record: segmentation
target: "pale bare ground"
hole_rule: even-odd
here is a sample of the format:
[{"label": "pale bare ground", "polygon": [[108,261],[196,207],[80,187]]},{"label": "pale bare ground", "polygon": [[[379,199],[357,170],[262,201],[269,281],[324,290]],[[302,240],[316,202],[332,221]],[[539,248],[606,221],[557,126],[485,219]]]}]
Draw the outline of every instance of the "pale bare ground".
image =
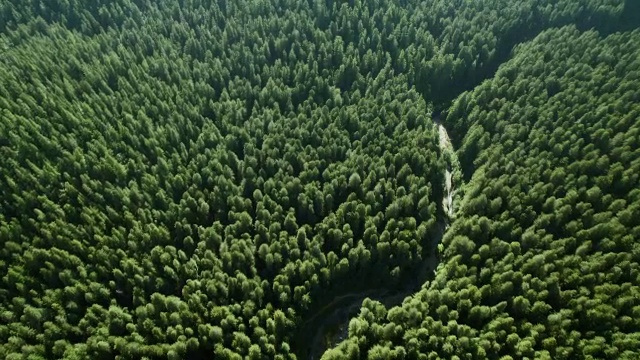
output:
[{"label": "pale bare ground", "polygon": [[[395,305],[406,297],[414,294],[417,290],[413,289],[390,295],[387,289],[372,289],[365,291],[348,293],[338,297],[322,308],[304,324],[308,324],[320,316],[324,316],[324,321],[316,327],[315,335],[311,339],[311,345],[309,350],[308,359],[320,359],[327,346],[323,341],[323,335],[330,323],[335,322],[342,312],[348,312],[361,306],[363,300],[368,297],[372,297],[380,301],[387,307]],[[444,194],[442,202],[443,208],[448,217],[439,222],[439,233],[435,240],[435,247],[439,244],[449,224],[449,220],[452,218],[454,210],[454,199],[455,189],[451,169],[451,164],[447,164],[444,181],[445,185]],[[438,128],[439,138],[439,145],[443,153],[449,150],[453,151],[452,144],[446,129],[440,122],[439,116],[433,119]],[[422,265],[418,272],[422,275],[415,276],[418,278],[424,278],[427,273],[434,273],[438,264],[438,259],[434,250],[423,261]],[[346,327],[343,326],[342,336],[346,336]]]},{"label": "pale bare ground", "polygon": [[440,123],[438,123],[439,137],[439,142],[440,146],[443,150],[447,149],[450,149],[452,146],[448,133],[445,127]]},{"label": "pale bare ground", "polygon": [[[451,167],[449,163],[445,172],[445,195],[443,198],[443,207],[448,216],[451,217],[453,216],[453,197],[455,190],[453,186],[453,182],[452,178]],[[437,123],[439,135],[439,145],[443,152],[449,150],[453,150],[451,142],[446,129],[440,122]]]}]

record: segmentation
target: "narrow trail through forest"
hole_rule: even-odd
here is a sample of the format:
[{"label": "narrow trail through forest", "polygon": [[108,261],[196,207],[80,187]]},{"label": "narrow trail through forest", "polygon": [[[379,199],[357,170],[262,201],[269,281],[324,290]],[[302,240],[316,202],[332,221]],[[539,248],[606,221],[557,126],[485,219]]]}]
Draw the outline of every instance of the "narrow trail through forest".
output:
[{"label": "narrow trail through forest", "polygon": [[448,160],[444,176],[444,187],[442,203],[442,209],[445,215],[439,222],[439,230],[433,241],[433,249],[423,261],[416,273],[415,279],[398,291],[392,291],[388,287],[372,288],[362,291],[348,293],[337,296],[330,302],[317,311],[302,324],[300,334],[314,334],[306,338],[310,340],[302,358],[313,360],[318,360],[327,349],[345,339],[348,334],[348,326],[350,321],[357,313],[366,297],[378,301],[388,308],[398,305],[407,297],[417,292],[421,287],[435,272],[438,262],[436,250],[449,226],[449,222],[454,213],[454,205],[455,185],[453,181],[453,160],[444,154],[456,157],[447,131],[441,122],[440,113],[433,116],[433,122],[437,126],[439,135],[439,143],[444,159]]},{"label": "narrow trail through forest", "polygon": [[[453,182],[453,167],[450,160],[448,161],[445,173],[445,189],[443,199],[443,208],[450,220],[452,218],[454,213],[453,198],[455,194],[455,190]],[[450,138],[446,129],[440,120],[439,115],[433,119],[438,127],[439,137],[439,144],[443,154],[448,151],[453,156],[455,156]]]}]

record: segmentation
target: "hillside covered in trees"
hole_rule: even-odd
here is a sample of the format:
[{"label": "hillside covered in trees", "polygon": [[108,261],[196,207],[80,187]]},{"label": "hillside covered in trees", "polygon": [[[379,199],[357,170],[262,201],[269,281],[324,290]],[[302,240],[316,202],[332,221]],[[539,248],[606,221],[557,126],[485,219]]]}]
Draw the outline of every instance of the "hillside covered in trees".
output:
[{"label": "hillside covered in trees", "polygon": [[[365,1],[299,0],[256,1],[36,0],[0,4],[0,359],[299,359],[311,356],[305,325],[336,299],[357,292],[393,292],[417,281],[424,285],[396,307],[367,299],[349,324],[346,339],[324,353],[323,359],[482,359],[486,358],[633,359],[640,357],[640,86],[640,35],[637,2],[617,0],[452,1],[448,0]],[[451,134],[456,153],[441,148],[436,120],[441,121]],[[457,187],[454,217],[442,205],[450,181]],[[417,275],[436,252],[441,264],[425,279]]]},{"label": "hillside covered in trees", "polygon": [[640,152],[639,148],[640,114],[640,31],[603,37],[592,31],[581,33],[573,26],[543,32],[533,42],[517,47],[514,57],[500,68],[495,77],[455,100],[446,119],[451,127],[464,133],[459,151],[465,174],[471,174],[456,221],[443,239],[444,255],[435,279],[400,306],[388,310],[374,302],[367,302],[358,317],[349,323],[349,339],[325,355],[327,359],[367,357],[372,359],[439,358],[636,359],[640,348],[640,221]]}]

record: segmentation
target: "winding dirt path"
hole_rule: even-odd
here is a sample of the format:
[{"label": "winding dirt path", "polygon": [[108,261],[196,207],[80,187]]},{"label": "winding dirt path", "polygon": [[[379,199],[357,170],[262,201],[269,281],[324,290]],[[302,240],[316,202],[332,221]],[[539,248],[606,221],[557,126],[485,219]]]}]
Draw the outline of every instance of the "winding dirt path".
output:
[{"label": "winding dirt path", "polygon": [[[356,315],[366,298],[379,301],[388,308],[400,304],[404,298],[413,294],[419,290],[423,283],[433,275],[438,264],[437,251],[433,251],[423,261],[417,272],[415,280],[399,291],[392,292],[387,288],[374,288],[363,291],[348,293],[335,297],[332,301],[315,312],[301,327],[301,335],[313,333],[308,348],[304,353],[305,357],[312,360],[319,360],[327,348],[344,339],[347,335],[349,320]],[[439,231],[434,240],[434,250],[441,241],[449,225],[449,221],[454,213],[454,200],[455,190],[452,173],[452,164],[448,162],[444,177],[444,189],[442,203],[443,210],[446,216],[439,221]],[[446,129],[441,123],[439,114],[434,116],[433,121],[438,128],[439,138],[439,145],[443,154],[448,151],[452,156],[456,156]],[[327,342],[327,336],[332,337]]]},{"label": "winding dirt path", "polygon": [[[452,164],[448,162],[447,167],[445,174],[445,195],[443,198],[443,208],[445,212],[450,219],[454,213],[453,202],[453,197],[455,193],[452,174]],[[450,151],[453,155],[453,147],[446,129],[439,120],[439,116],[437,119],[434,119],[438,127],[439,137],[439,143],[440,147],[443,152]]]}]

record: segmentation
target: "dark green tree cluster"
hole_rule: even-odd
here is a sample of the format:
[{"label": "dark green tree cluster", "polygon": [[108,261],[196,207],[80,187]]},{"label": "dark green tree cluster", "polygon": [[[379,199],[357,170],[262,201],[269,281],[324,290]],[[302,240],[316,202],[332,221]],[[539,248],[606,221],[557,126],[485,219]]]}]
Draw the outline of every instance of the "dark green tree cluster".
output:
[{"label": "dark green tree cluster", "polygon": [[515,44],[550,26],[577,23],[580,27],[603,26],[622,16],[623,0],[501,1],[266,1],[35,0],[0,2],[0,357],[10,359],[32,358],[104,359],[163,358],[278,359],[296,358],[290,341],[307,314],[331,298],[348,290],[403,283],[433,250],[431,242],[438,232],[445,162],[431,118],[431,110],[491,72]]},{"label": "dark green tree cluster", "polygon": [[574,26],[542,32],[533,42],[518,47],[512,60],[502,66],[495,77],[470,92],[462,94],[451,107],[446,121],[454,128],[467,130],[458,153],[471,176],[461,208],[461,213],[444,239],[443,261],[434,280],[425,289],[406,299],[402,305],[388,310],[372,301],[365,303],[358,318],[350,320],[348,340],[324,354],[325,359],[354,358],[385,359],[504,359],[521,358],[554,359],[636,359],[640,354],[640,219],[640,56],[640,30],[603,37],[593,30],[581,34]]},{"label": "dark green tree cluster", "polygon": [[356,0],[346,1],[324,0],[279,0],[268,3],[252,0],[229,1],[193,0],[179,2],[142,0],[98,0],[88,3],[79,0],[30,1],[0,3],[0,31],[14,30],[22,24],[28,24],[32,31],[41,32],[51,22],[88,36],[95,36],[111,30],[130,38],[139,27],[153,27],[154,31],[143,38],[145,56],[154,49],[153,37],[166,36],[176,43],[178,54],[202,60],[208,49],[215,58],[232,52],[241,61],[229,63],[220,59],[231,77],[238,75],[256,85],[252,77],[260,74],[260,86],[264,86],[266,74],[261,73],[265,61],[271,64],[278,59],[291,70],[287,77],[292,88],[298,86],[301,79],[294,77],[297,62],[312,66],[314,59],[323,78],[342,89],[349,88],[358,73],[365,77],[370,71],[374,75],[389,64],[396,73],[407,73],[409,86],[414,86],[429,102],[439,106],[493,73],[499,64],[507,58],[513,46],[536,35],[545,28],[577,23],[582,28],[597,27],[607,31],[615,29],[621,17],[635,20],[635,16],[622,14],[626,5],[629,15],[636,9],[633,1],[616,0],[531,0],[515,2],[507,0],[454,1],[448,0],[407,0],[399,3],[387,0]]},{"label": "dark green tree cluster", "polygon": [[[0,352],[3,358],[19,358],[18,354],[51,358],[163,357],[215,356],[222,358],[292,358],[288,337],[312,301],[361,282],[398,282],[406,271],[421,261],[436,225],[434,189],[443,169],[435,133],[425,101],[388,67],[374,77],[358,78],[353,92],[344,92],[320,76],[316,67],[299,64],[295,75],[278,60],[260,70],[266,80],[263,87],[250,85],[261,79],[228,74],[219,57],[206,56],[205,63],[181,56],[170,39],[157,37],[153,55],[141,56],[144,32],[136,32],[125,47],[116,37],[103,35],[87,39],[54,26],[47,37],[35,36],[29,46],[18,46],[3,54],[6,85],[0,89],[3,112],[2,261]],[[282,78],[299,77],[298,88],[287,87]],[[229,52],[228,64],[240,64],[239,53]]]}]

